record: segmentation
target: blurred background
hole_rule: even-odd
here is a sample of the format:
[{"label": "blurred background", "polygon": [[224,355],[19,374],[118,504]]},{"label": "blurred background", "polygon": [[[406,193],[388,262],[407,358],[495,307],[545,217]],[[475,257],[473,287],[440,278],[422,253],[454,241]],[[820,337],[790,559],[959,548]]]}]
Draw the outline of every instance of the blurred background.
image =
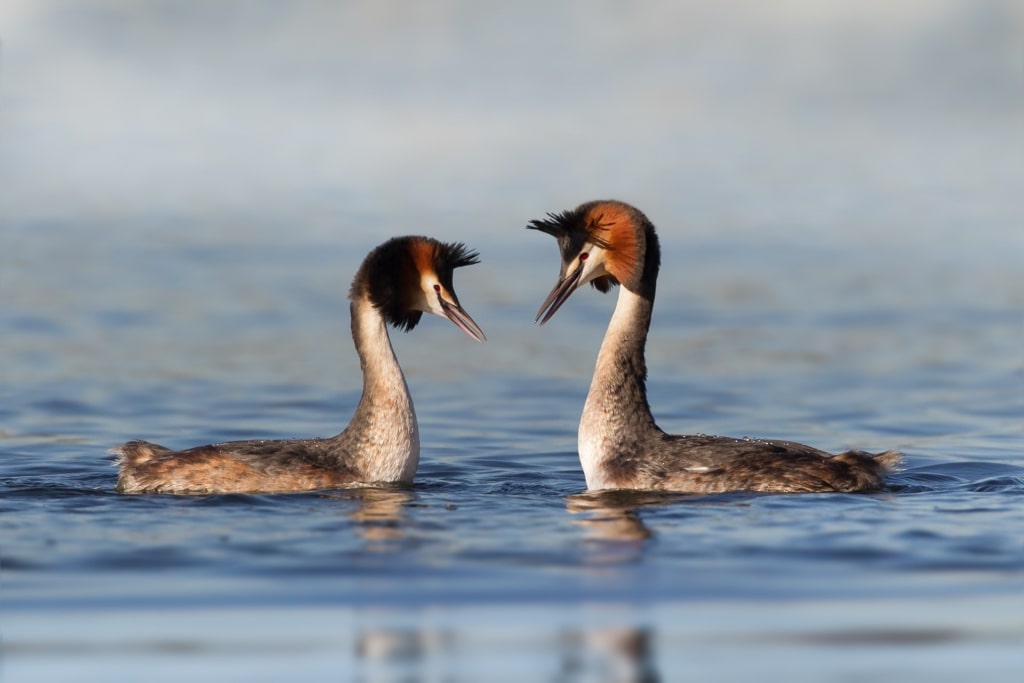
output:
[{"label": "blurred background", "polygon": [[[116,680],[132,651],[153,680],[180,680],[196,662],[264,681],[311,673],[325,679],[376,659],[362,680],[426,680],[455,658],[454,680],[600,680],[625,661],[623,680],[652,681],[686,670],[699,680],[749,680],[784,671],[786,680],[1019,680],[1022,471],[1024,448],[1024,4],[1020,0],[702,1],[338,2],[331,0],[0,0],[0,511],[4,671],[22,680]],[[664,261],[648,354],[653,411],[667,430],[793,438],[832,450],[901,448],[911,456],[892,496],[738,496],[686,501],[572,501],[583,488],[574,432],[612,300],[581,290],[543,330],[530,323],[559,270],[551,238],[522,229],[529,220],[597,198],[619,198],[641,207],[659,229]],[[109,446],[139,437],[180,447],[226,439],[331,435],[350,414],[360,390],[343,297],[366,250],[393,235],[411,233],[469,242],[483,262],[454,276],[461,301],[490,337],[480,347],[437,318],[393,339],[419,413],[425,455],[410,491],[184,499],[116,496]]]},{"label": "blurred background", "polygon": [[524,2],[498,7],[469,2],[402,3],[229,0],[222,2],[5,0],[0,15],[3,44],[0,90],[0,213],[5,224],[73,224],[99,238],[134,232],[192,231],[274,241],[283,228],[294,241],[387,230],[414,220],[464,238],[501,239],[540,212],[567,207],[596,196],[619,196],[645,208],[668,229],[743,239],[867,241],[955,251],[981,243],[1021,248],[1024,87],[1024,7],[1014,0],[916,0],[822,3],[811,0],[700,2]]},{"label": "blurred background", "polygon": [[[836,311],[852,296],[856,307],[918,310],[962,303],[1003,307],[1024,300],[1018,275],[1024,248],[1024,6],[1014,0],[917,0],[822,3],[811,0],[700,2],[523,2],[497,7],[468,2],[397,3],[236,1],[4,0],[0,15],[0,277],[10,325],[27,334],[5,354],[38,378],[49,339],[72,328],[95,373],[122,371],[125,353],[111,333],[134,334],[131,346],[157,349],[166,335],[144,336],[160,312],[176,316],[179,329],[228,321],[245,333],[300,324],[291,314],[303,299],[346,330],[341,295],[365,250],[393,234],[420,233],[469,241],[485,263],[458,276],[482,298],[465,302],[482,324],[523,342],[481,352],[481,365],[523,366],[524,327],[558,271],[554,249],[539,235],[521,230],[528,220],[593,198],[614,197],[636,204],[660,227],[667,265],[662,297],[687,305],[701,292],[749,317],[766,301]],[[605,316],[600,297],[580,297],[579,310]],[[572,375],[590,373],[590,353],[568,367]],[[322,368],[337,356],[301,355]],[[202,374],[203,349],[190,348]],[[662,320],[679,318],[661,303]]]}]

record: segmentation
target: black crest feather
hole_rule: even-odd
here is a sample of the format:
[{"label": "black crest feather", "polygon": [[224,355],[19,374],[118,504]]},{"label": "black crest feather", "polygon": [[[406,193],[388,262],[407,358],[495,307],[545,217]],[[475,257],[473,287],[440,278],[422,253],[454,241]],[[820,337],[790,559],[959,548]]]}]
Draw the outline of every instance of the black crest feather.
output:
[{"label": "black crest feather", "polygon": [[366,295],[379,310],[387,322],[405,332],[414,329],[422,317],[422,311],[411,308],[411,295],[419,285],[421,275],[413,256],[413,250],[425,246],[430,250],[430,260],[439,280],[454,298],[452,275],[455,268],[479,263],[479,255],[461,242],[447,243],[426,236],[407,236],[393,238],[373,249],[364,260],[352,282],[348,298],[354,301]]},{"label": "black crest feather", "polygon": [[[587,202],[574,209],[557,212],[547,212],[547,218],[530,221],[526,227],[544,232],[555,237],[558,243],[563,262],[563,267],[579,254],[585,243],[590,242],[607,250],[611,250],[611,244],[599,235],[606,228],[601,214],[591,215],[591,209],[600,202]],[[591,280],[591,286],[603,293],[608,292],[611,287],[620,283],[610,275]]]},{"label": "black crest feather", "polygon": [[559,212],[547,212],[547,219],[539,219],[530,221],[526,227],[530,229],[538,230],[554,236],[557,240],[579,228],[580,218],[576,209]]},{"label": "black crest feather", "polygon": [[450,272],[457,268],[480,263],[479,253],[469,248],[463,242],[447,243],[427,238],[419,238],[432,242],[436,249],[435,256],[435,267],[440,275],[442,271]]}]

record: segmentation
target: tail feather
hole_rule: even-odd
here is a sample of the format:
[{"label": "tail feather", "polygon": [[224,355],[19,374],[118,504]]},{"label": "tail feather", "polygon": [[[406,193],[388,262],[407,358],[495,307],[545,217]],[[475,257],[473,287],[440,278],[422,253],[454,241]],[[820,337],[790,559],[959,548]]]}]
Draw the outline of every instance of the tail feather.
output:
[{"label": "tail feather", "polygon": [[850,492],[883,490],[885,477],[893,471],[902,461],[902,454],[894,450],[887,451],[877,454],[856,450],[852,450],[840,454],[829,460],[847,465],[844,477],[839,478],[836,482],[843,482],[833,490]]},{"label": "tail feather", "polygon": [[880,465],[882,473],[890,473],[899,469],[903,462],[904,458],[903,454],[896,450],[889,450],[882,453],[872,456],[873,460]]}]

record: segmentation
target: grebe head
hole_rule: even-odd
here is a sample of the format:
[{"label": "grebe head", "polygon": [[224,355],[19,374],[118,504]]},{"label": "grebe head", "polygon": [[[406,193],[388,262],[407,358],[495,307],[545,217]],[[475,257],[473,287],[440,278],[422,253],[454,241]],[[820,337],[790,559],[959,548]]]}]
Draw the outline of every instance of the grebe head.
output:
[{"label": "grebe head", "polygon": [[[653,227],[645,215],[636,208],[622,202],[611,200],[586,202],[575,209],[557,213],[549,213],[546,219],[531,221],[526,228],[542,231],[555,237],[558,241],[562,259],[559,279],[538,311],[536,318],[542,325],[550,319],[575,290],[588,283],[603,293],[619,283],[631,291],[641,291],[645,276],[657,276],[657,248]],[[647,244],[652,241],[656,247],[652,251],[653,273],[646,273],[648,263]]]},{"label": "grebe head", "polygon": [[479,263],[479,255],[461,243],[446,243],[424,236],[408,236],[394,238],[382,244],[369,253],[358,270],[351,287],[349,298],[354,301],[367,296],[388,323],[406,331],[413,329],[418,323],[424,311],[447,318],[468,335],[482,343],[486,338],[482,330],[461,306],[453,286],[453,272],[455,268]]}]

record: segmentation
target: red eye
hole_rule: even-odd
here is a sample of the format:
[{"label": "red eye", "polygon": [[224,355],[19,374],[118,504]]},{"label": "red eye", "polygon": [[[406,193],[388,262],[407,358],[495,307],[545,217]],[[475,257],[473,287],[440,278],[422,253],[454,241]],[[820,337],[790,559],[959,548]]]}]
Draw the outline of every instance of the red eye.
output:
[{"label": "red eye", "polygon": [[580,254],[579,259],[581,262],[587,260],[588,256],[589,258],[589,253],[585,252]]},{"label": "red eye", "polygon": [[441,288],[439,284],[435,284],[434,283],[433,288],[435,292],[440,292],[441,290]]}]

